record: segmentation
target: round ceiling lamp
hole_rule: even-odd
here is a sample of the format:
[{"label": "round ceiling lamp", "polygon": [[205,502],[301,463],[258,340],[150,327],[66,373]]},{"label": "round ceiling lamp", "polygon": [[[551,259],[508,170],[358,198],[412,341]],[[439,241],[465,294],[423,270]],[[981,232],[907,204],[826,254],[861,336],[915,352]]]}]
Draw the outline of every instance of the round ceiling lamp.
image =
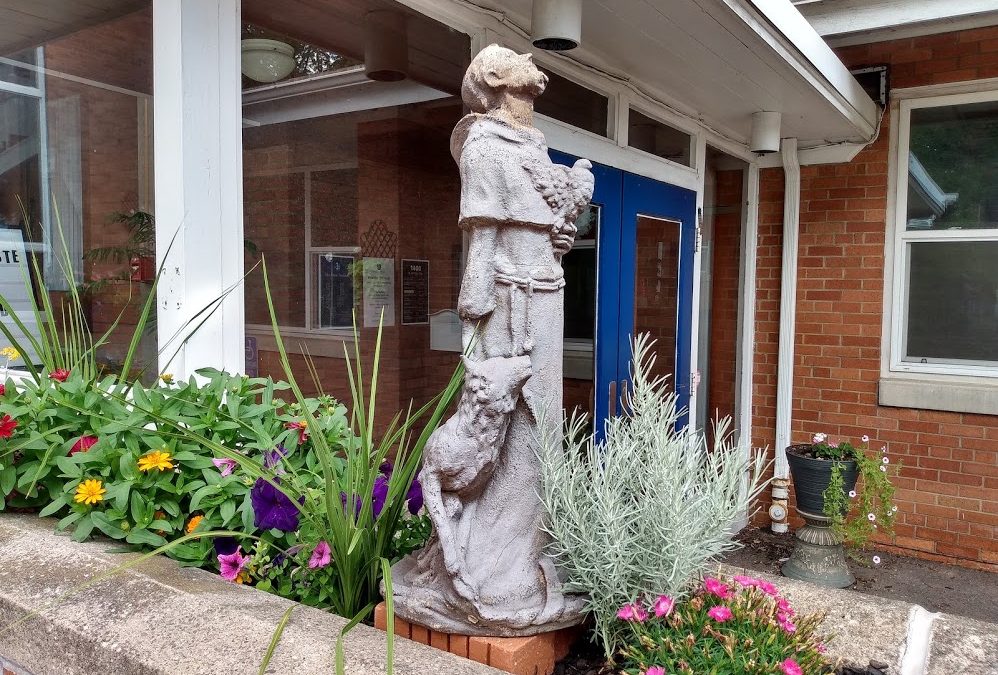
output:
[{"label": "round ceiling lamp", "polygon": [[365,24],[364,63],[366,76],[373,80],[391,82],[404,80],[408,75],[408,50],[406,28],[406,18],[403,13],[390,10],[372,10],[365,15]]},{"label": "round ceiling lamp", "polygon": [[257,82],[266,83],[276,82],[288,76],[295,69],[294,49],[291,45],[276,40],[260,38],[249,38],[241,40],[241,71],[248,78]]},{"label": "round ceiling lamp", "polygon": [[578,47],[581,42],[582,18],[582,0],[534,0],[532,5],[531,38],[534,46],[541,49],[553,51],[566,51]]},{"label": "round ceiling lamp", "polygon": [[781,112],[760,111],[752,114],[751,125],[750,150],[755,153],[761,155],[780,151],[781,129]]}]

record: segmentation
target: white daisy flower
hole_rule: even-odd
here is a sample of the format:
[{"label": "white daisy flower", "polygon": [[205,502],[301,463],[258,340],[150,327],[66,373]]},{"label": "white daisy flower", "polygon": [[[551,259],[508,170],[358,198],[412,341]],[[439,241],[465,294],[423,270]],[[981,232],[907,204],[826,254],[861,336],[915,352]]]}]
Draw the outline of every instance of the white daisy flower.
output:
[{"label": "white daisy flower", "polygon": [[875,555],[872,559],[873,563],[878,565],[882,562],[881,561],[880,557]]},{"label": "white daisy flower", "polygon": [[872,513],[868,513],[868,520],[873,521],[877,520],[875,514],[871,512]]},{"label": "white daisy flower", "polygon": [[868,435],[863,435],[862,438],[862,440],[864,443],[869,441],[870,440]]},{"label": "white daisy flower", "polygon": [[889,458],[890,457],[884,456],[882,458],[882,463],[885,464],[889,464],[890,461]]},{"label": "white daisy flower", "polygon": [[849,492],[848,495],[850,498],[855,498],[857,494],[855,490],[853,490]]},{"label": "white daisy flower", "polygon": [[878,468],[883,472],[885,472],[887,471],[886,466],[882,465]]}]

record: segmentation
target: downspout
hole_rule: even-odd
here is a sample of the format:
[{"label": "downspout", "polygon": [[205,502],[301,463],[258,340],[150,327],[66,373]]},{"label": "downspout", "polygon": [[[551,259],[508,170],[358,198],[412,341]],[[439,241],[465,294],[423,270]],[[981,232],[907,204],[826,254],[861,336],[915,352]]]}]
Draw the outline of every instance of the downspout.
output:
[{"label": "downspout", "polygon": [[786,455],[786,448],[790,444],[793,401],[793,383],[799,229],[800,207],[800,169],[796,138],[784,138],[781,143],[781,153],[785,176],[785,185],[781,274],[780,319],[778,358],[774,477],[772,483],[772,503],[770,508],[771,528],[774,533],[784,533],[788,531],[789,466]]}]

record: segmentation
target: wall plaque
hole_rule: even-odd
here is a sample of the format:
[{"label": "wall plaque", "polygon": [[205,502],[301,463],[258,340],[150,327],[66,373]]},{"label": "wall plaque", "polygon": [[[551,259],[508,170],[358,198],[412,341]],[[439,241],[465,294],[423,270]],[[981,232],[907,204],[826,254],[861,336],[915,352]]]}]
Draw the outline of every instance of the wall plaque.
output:
[{"label": "wall plaque", "polygon": [[429,320],[429,260],[423,260],[403,259],[401,263],[401,283],[402,325],[428,324]]}]

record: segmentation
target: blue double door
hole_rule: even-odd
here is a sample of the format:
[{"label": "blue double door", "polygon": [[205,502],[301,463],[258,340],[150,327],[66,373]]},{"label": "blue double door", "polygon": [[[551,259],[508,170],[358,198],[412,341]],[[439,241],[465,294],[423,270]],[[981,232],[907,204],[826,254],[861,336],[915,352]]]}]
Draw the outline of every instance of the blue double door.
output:
[{"label": "blue double door", "polygon": [[[696,247],[696,192],[607,166],[594,164],[595,188],[590,211],[580,226],[577,249],[566,255],[566,353],[585,340],[574,339],[591,331],[593,364],[588,405],[593,416],[594,432],[601,438],[605,419],[622,411],[622,398],[630,388],[631,346],[634,335],[648,332],[654,340],[657,358],[655,373],[668,375],[678,397],[678,406],[687,410],[690,400],[694,262]],[[566,361],[566,406],[572,406],[573,373]],[[571,165],[576,158],[565,153],[550,151],[555,162]]]}]

